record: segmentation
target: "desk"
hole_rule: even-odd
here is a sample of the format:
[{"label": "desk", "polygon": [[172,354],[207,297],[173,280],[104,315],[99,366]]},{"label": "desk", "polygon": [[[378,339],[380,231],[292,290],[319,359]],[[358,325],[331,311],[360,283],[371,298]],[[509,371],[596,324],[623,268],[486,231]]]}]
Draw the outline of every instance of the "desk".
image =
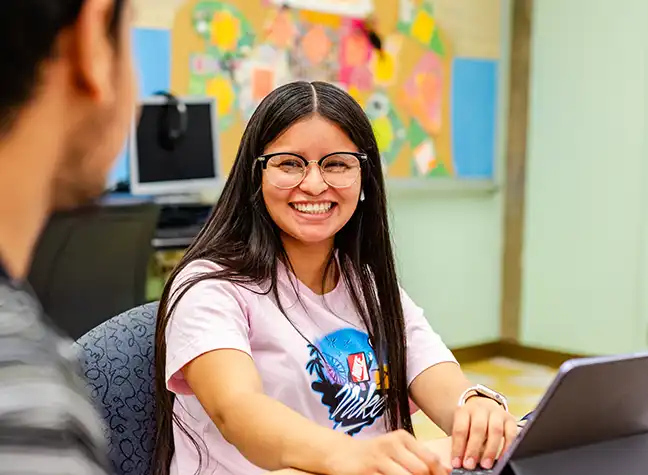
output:
[{"label": "desk", "polygon": [[155,235],[152,241],[152,245],[155,249],[160,251],[165,250],[179,250],[189,247],[199,232],[202,227],[188,226],[187,227],[171,228],[160,228],[156,229]]},{"label": "desk", "polygon": [[187,248],[194,240],[204,225],[212,209],[212,205],[201,203],[183,203],[181,204],[163,204],[161,207],[160,215],[154,236],[151,243],[156,250],[178,250]]},{"label": "desk", "polygon": [[[152,247],[156,250],[181,250],[186,248],[192,243],[211,213],[213,203],[185,202],[159,202],[160,212],[154,235],[151,241]],[[155,197],[140,197],[131,195],[127,193],[112,193],[104,196],[99,202],[99,206],[122,206],[156,202]]]}]

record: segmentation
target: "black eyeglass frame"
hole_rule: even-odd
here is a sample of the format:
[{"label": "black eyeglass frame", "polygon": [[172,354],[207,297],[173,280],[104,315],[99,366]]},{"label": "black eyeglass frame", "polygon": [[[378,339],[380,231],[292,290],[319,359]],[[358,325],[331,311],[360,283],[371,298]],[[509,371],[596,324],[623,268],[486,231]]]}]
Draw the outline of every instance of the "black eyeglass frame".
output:
[{"label": "black eyeglass frame", "polygon": [[354,156],[359,159],[360,162],[366,161],[368,158],[367,154],[360,152],[355,152],[340,151],[336,152],[330,153],[322,157],[316,161],[309,161],[304,157],[298,154],[290,152],[278,152],[267,154],[261,155],[256,159],[263,164],[263,169],[267,169],[267,161],[276,156],[286,155],[291,156],[298,158],[302,160],[305,166],[307,166],[311,163],[317,163],[320,167],[324,160],[332,156],[337,155],[350,155]]},{"label": "black eyeglass frame", "polygon": [[[267,165],[269,160],[276,156],[291,156],[300,159],[304,164],[306,168],[312,163],[316,163],[320,169],[320,173],[322,163],[329,157],[337,155],[351,155],[356,157],[359,161],[360,165],[360,169],[362,169],[362,163],[368,160],[367,154],[360,152],[337,151],[328,154],[322,157],[318,160],[309,161],[304,157],[296,153],[288,152],[276,152],[262,155],[257,158],[257,161],[261,163],[263,170],[267,170]],[[289,188],[293,188],[300,185],[307,173],[304,173],[300,181],[295,185]],[[337,188],[346,188],[353,185],[353,183],[342,187],[337,187],[327,182],[328,185]],[[326,181],[323,176],[321,177]]]}]

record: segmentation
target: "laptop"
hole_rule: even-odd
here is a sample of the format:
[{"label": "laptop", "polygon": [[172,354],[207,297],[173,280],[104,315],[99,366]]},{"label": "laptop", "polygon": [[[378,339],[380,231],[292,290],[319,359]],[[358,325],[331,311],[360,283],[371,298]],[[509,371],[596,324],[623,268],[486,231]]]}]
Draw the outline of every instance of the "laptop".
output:
[{"label": "laptop", "polygon": [[565,362],[539,404],[532,419],[528,422],[508,451],[502,455],[492,470],[454,470],[452,474],[525,475],[608,475],[617,473],[625,475],[648,475],[648,352],[624,355],[582,358]]}]

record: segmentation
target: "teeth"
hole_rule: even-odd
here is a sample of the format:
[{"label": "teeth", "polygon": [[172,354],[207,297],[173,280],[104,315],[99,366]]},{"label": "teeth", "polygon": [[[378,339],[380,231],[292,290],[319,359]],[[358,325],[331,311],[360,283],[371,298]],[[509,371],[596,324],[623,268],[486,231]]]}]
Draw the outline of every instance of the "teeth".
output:
[{"label": "teeth", "polygon": [[317,214],[322,214],[328,212],[332,206],[332,202],[326,203],[311,203],[307,204],[297,203],[293,203],[293,207],[299,211],[304,213]]}]

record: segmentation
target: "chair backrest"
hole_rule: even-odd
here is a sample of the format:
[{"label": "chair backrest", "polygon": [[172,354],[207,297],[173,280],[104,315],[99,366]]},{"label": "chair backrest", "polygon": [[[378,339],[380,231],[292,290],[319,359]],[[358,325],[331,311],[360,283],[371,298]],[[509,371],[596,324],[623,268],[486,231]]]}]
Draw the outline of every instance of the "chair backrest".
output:
[{"label": "chair backrest", "polygon": [[28,279],[46,312],[62,330],[75,339],[113,316],[146,302],[146,280],[149,263],[153,252],[152,243],[159,214],[159,206],[149,202],[109,204],[105,203],[84,209],[57,213],[49,220],[38,243]]},{"label": "chair backrest", "polygon": [[89,394],[105,423],[109,445],[109,456],[116,475],[150,475],[155,435],[155,383],[154,346],[156,315],[158,306],[157,302],[141,306],[110,319],[87,333],[77,341],[80,363]]}]

